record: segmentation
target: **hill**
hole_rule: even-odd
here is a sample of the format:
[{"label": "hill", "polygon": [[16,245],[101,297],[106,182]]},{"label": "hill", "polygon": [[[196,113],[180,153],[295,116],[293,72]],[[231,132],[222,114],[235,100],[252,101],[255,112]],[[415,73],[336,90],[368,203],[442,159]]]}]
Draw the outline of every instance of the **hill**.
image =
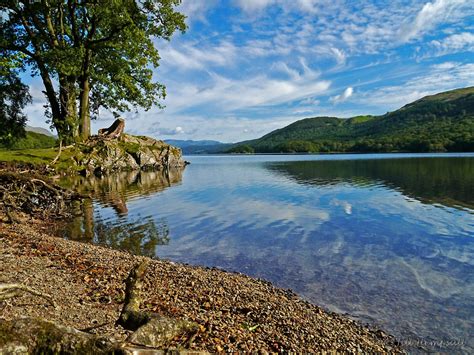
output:
[{"label": "hill", "polygon": [[56,145],[56,140],[54,137],[43,134],[30,131],[27,131],[25,138],[22,138],[14,142],[12,145],[8,146],[0,145],[0,149],[16,150],[25,149],[38,149],[51,148]]},{"label": "hill", "polygon": [[321,152],[417,152],[440,151],[474,151],[474,87],[470,87],[441,93],[425,97],[407,105],[395,111],[379,116],[358,116],[346,119],[334,117],[316,117],[299,120],[283,128],[274,131],[258,139],[237,143],[226,152],[235,153],[251,153],[255,152],[268,153]]},{"label": "hill", "polygon": [[27,125],[26,124],[25,129],[26,131],[38,133],[51,137],[56,137],[52,132],[47,129],[40,127],[35,127]]},{"label": "hill", "polygon": [[200,140],[196,141],[192,140],[179,140],[170,139],[164,141],[171,145],[181,148],[184,154],[200,154],[215,153],[220,152],[227,148],[233,144],[223,143],[218,141],[208,140]]}]

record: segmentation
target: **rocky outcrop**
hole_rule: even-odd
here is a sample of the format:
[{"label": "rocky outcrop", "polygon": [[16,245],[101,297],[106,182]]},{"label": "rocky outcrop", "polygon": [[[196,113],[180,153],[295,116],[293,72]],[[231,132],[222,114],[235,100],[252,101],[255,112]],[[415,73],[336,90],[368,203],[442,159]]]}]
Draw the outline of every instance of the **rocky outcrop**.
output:
[{"label": "rocky outcrop", "polygon": [[85,175],[96,174],[104,174],[124,170],[160,170],[185,167],[186,163],[182,158],[181,149],[172,146],[162,141],[143,136],[134,136],[123,134],[117,139],[112,139],[99,136],[93,136],[87,142],[76,145],[77,151],[73,158],[78,170]]}]

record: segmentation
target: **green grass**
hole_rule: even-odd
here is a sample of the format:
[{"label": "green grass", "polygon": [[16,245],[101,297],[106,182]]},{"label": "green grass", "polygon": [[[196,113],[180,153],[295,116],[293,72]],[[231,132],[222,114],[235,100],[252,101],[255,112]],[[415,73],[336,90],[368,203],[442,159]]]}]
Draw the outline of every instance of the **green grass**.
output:
[{"label": "green grass", "polygon": [[128,153],[133,155],[138,153],[140,150],[140,144],[131,142],[120,142],[119,145],[121,147]]},{"label": "green grass", "polygon": [[[45,149],[26,149],[20,150],[0,149],[0,161],[5,162],[34,164],[32,165],[43,166],[51,163],[58,153],[58,149],[50,148]],[[53,167],[58,171],[64,171],[69,170],[74,167],[71,157],[74,155],[74,149],[67,149],[62,152],[60,159]]]}]

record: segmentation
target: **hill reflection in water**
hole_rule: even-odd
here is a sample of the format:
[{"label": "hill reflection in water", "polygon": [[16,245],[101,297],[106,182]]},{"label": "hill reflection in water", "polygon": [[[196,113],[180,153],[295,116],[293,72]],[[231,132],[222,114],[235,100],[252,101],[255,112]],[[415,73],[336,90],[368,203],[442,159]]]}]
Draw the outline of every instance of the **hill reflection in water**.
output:
[{"label": "hill reflection in water", "polygon": [[406,159],[348,160],[316,161],[298,161],[266,164],[268,169],[290,178],[299,183],[319,186],[334,185],[342,183],[349,183],[359,187],[383,185],[398,191],[408,197],[430,204],[437,204],[449,207],[474,209],[474,167],[473,158],[418,158]]},{"label": "hill reflection in water", "polygon": [[[90,241],[106,240],[105,244],[124,248],[128,239],[138,238],[128,250],[186,263],[222,268],[269,280],[281,287],[290,288],[317,304],[378,325],[406,340],[463,341],[462,348],[431,347],[432,351],[473,353],[474,349],[471,334],[474,327],[474,217],[473,201],[474,156],[450,157],[423,157],[408,155],[383,156],[377,155],[337,155],[331,156],[247,156],[231,157],[195,156],[187,158],[193,163],[184,170],[183,181],[160,177],[110,177],[103,181],[79,182],[87,191],[94,190],[89,237]],[[155,250],[135,230],[152,220],[159,234]],[[118,238],[106,237],[109,232]]]}]

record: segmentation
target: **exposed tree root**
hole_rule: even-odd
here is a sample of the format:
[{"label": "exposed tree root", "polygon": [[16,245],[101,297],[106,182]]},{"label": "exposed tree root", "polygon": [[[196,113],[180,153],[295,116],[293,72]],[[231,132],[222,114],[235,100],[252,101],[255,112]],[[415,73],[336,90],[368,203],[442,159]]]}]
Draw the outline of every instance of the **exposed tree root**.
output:
[{"label": "exposed tree root", "polygon": [[52,165],[56,164],[56,163],[59,159],[61,155],[62,151],[62,139],[60,139],[59,144],[59,149],[58,153],[51,163],[49,164]]},{"label": "exposed tree root", "polygon": [[22,174],[11,172],[0,172],[0,200],[3,202],[1,206],[9,223],[17,223],[16,213],[21,212],[27,213],[31,215],[39,215],[42,217],[63,217],[68,215],[67,202],[81,197],[70,191],[65,190],[34,175]]},{"label": "exposed tree root", "polygon": [[[0,354],[7,353],[40,353],[95,354],[135,354],[143,352],[148,353],[166,353],[172,344],[185,348],[189,346],[199,330],[198,325],[189,321],[172,319],[153,313],[141,311],[143,280],[150,261],[145,260],[133,269],[126,280],[126,297],[124,307],[117,323],[130,330],[135,330],[124,343],[100,336],[84,332],[96,328],[91,327],[81,331],[44,320],[35,318],[20,318],[9,321],[0,319]],[[0,284],[0,301],[15,297],[25,292],[45,298],[54,305],[54,302],[50,296],[26,286],[18,284]]]},{"label": "exposed tree root", "polygon": [[188,346],[192,341],[196,335],[199,329],[198,325],[192,322],[167,318],[155,313],[140,311],[140,306],[142,302],[142,295],[143,281],[149,261],[145,260],[133,268],[126,280],[125,303],[117,323],[126,329],[135,331],[128,339],[129,342],[143,346],[167,348],[171,341],[179,337],[181,346]]},{"label": "exposed tree root", "polygon": [[150,315],[145,312],[140,312],[140,306],[142,301],[141,297],[141,293],[143,285],[143,278],[149,264],[149,260],[145,260],[132,269],[125,282],[126,287],[125,294],[125,302],[120,316],[117,321],[117,325],[120,325],[126,329],[135,331],[150,320]]},{"label": "exposed tree root", "polygon": [[0,320],[0,354],[106,354],[123,353],[120,348],[120,344],[115,343],[104,337],[78,331],[73,328],[67,327],[45,320],[34,318],[20,318],[10,321]]},{"label": "exposed tree root", "polygon": [[106,128],[99,129],[98,133],[100,137],[107,138],[114,138],[112,139],[119,138],[122,134],[124,130],[125,124],[125,123],[124,119],[120,118],[117,118],[110,127]]},{"label": "exposed tree root", "polygon": [[24,285],[18,284],[0,284],[0,301],[4,301],[7,299],[19,296],[23,293],[29,293],[33,295],[41,297],[49,301],[52,306],[57,307],[54,301],[50,295],[41,292]]}]

